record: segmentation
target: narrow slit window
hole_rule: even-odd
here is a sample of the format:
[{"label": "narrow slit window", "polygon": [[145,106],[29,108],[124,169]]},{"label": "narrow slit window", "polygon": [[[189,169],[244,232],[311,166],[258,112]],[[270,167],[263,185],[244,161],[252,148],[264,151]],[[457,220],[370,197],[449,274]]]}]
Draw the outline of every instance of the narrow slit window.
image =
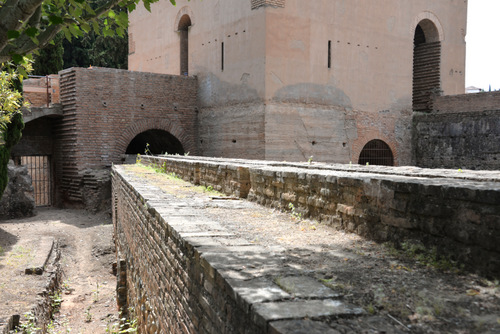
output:
[{"label": "narrow slit window", "polygon": [[222,42],[221,45],[221,71],[224,71],[224,42]]},{"label": "narrow slit window", "polygon": [[330,70],[331,66],[331,40],[329,40],[328,43],[328,67]]}]

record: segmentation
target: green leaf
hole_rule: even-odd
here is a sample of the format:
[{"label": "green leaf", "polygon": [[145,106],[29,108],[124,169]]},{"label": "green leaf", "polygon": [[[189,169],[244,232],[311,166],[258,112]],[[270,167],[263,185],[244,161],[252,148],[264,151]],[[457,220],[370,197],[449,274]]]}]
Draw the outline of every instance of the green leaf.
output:
[{"label": "green leaf", "polygon": [[14,39],[19,37],[20,36],[20,32],[15,30],[11,30],[7,32],[7,35],[8,39]]},{"label": "green leaf", "polygon": [[21,77],[20,79],[23,80],[24,78],[28,78],[28,75],[24,68],[25,67],[19,66],[17,70],[19,73]]},{"label": "green leaf", "polygon": [[108,17],[113,18],[115,18],[116,14],[113,10],[110,10],[108,13]]},{"label": "green leaf", "polygon": [[116,18],[115,18],[118,25],[124,27],[124,28],[128,27],[128,16],[127,12],[123,11],[121,12],[120,12]]},{"label": "green leaf", "polygon": [[125,31],[122,27],[118,26],[116,29],[116,34],[120,37],[124,37]]},{"label": "green leaf", "polygon": [[80,27],[81,27],[81,28],[85,33],[89,33],[92,28],[91,27],[88,23],[84,22],[85,23],[82,23]]},{"label": "green leaf", "polygon": [[84,36],[83,35],[83,34],[81,30],[80,30],[78,26],[74,25],[70,25],[68,26],[69,30],[73,36],[78,37]]},{"label": "green leaf", "polygon": [[70,43],[72,39],[72,36],[69,30],[70,29],[65,28],[63,29],[62,29],[66,38]]},{"label": "green leaf", "polygon": [[129,12],[132,12],[134,9],[135,11],[136,5],[135,3],[131,4],[127,7],[127,8]]},{"label": "green leaf", "polygon": [[38,45],[39,44],[39,40],[35,37],[30,37],[30,38],[34,44]]},{"label": "green leaf", "polygon": [[12,57],[13,62],[16,64],[21,64],[23,61],[23,56],[18,54],[13,54]]},{"label": "green leaf", "polygon": [[98,34],[100,34],[100,28],[98,22],[96,20],[92,20],[94,21],[91,21],[94,31]]},{"label": "green leaf", "polygon": [[25,34],[30,37],[35,37],[38,33],[38,29],[35,27],[30,27],[25,30]]},{"label": "green leaf", "polygon": [[103,30],[103,35],[106,37],[110,37],[114,36],[114,31],[112,29],[106,28],[104,29]]},{"label": "green leaf", "polygon": [[54,15],[50,15],[49,18],[49,22],[54,25],[58,25],[63,23],[64,21],[62,17]]},{"label": "green leaf", "polygon": [[176,4],[175,0],[170,0],[171,4],[175,6]]}]

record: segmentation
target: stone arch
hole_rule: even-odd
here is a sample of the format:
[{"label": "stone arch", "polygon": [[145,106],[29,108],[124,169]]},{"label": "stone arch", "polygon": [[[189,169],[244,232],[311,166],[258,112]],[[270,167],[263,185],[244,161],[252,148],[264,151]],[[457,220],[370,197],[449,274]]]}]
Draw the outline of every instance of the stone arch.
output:
[{"label": "stone arch", "polygon": [[193,12],[189,6],[183,6],[179,11],[176,17],[174,24],[174,29],[175,33],[180,31],[180,27],[184,27],[185,25],[185,21],[181,22],[183,18],[187,15],[188,16],[190,20],[190,25],[188,26],[194,26],[195,22],[195,18]]},{"label": "stone arch", "polygon": [[413,110],[420,112],[429,112],[433,110],[432,102],[435,95],[441,95],[441,41],[444,40],[444,33],[441,25],[437,17],[433,14],[429,12],[424,12],[415,19],[412,32],[413,36],[413,79],[412,94]]},{"label": "stone arch", "polygon": [[128,146],[136,136],[149,130],[162,130],[168,132],[180,142],[185,152],[196,153],[196,149],[194,139],[189,136],[178,123],[174,121],[153,119],[148,119],[136,122],[125,129],[119,139],[117,141],[116,154],[119,158],[125,153]]},{"label": "stone arch", "polygon": [[375,165],[394,166],[395,164],[394,150],[390,147],[388,143],[380,139],[372,139],[365,144],[359,155],[358,164],[363,165],[367,164],[371,165]]},{"label": "stone arch", "polygon": [[431,12],[425,11],[416,16],[410,28],[410,35],[414,37],[416,27],[421,24],[424,31],[429,39],[428,42],[433,42],[444,41],[445,37],[444,30],[437,16]]},{"label": "stone arch", "polygon": [[174,136],[170,133],[164,130],[155,129],[151,129],[140,133],[130,142],[126,150],[125,154],[129,155],[146,154],[160,155],[161,154],[178,154],[183,155],[185,152],[182,143]]}]

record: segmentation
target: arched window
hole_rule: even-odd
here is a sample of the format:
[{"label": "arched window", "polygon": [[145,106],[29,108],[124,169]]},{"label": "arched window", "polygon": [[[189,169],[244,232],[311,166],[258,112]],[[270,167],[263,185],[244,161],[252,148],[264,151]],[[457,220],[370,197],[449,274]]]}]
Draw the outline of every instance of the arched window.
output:
[{"label": "arched window", "polygon": [[358,163],[361,165],[366,165],[367,163],[370,165],[375,165],[394,166],[394,159],[393,154],[390,148],[384,141],[376,139],[377,140],[372,140],[366,144],[361,152]]},{"label": "arched window", "polygon": [[414,40],[413,67],[413,111],[428,112],[432,111],[432,96],[441,94],[441,80],[440,76],[441,68],[441,44],[437,27],[430,19],[424,19],[419,22],[415,29]]},{"label": "arched window", "polygon": [[188,39],[189,33],[188,34],[189,28],[192,25],[190,15],[184,14],[179,21],[178,29],[180,34],[180,75],[188,75],[189,71],[188,61],[189,57],[189,47],[188,49],[189,41],[189,37]]}]

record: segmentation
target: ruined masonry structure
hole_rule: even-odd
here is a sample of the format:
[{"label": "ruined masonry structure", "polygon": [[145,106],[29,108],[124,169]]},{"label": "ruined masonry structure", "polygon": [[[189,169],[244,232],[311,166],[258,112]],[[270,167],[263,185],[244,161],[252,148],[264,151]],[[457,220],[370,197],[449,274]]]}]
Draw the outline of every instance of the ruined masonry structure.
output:
[{"label": "ruined masonry structure", "polygon": [[167,0],[152,4],[151,13],[141,7],[130,14],[129,47],[129,70],[198,77],[199,117],[199,136],[197,144],[202,155],[210,156],[238,157],[295,161],[307,161],[311,155],[318,161],[348,163],[363,163],[372,161],[372,155],[383,154],[381,164],[407,165],[412,163],[411,125],[413,112],[430,112],[433,108],[433,96],[464,94],[465,46],[467,1],[433,0],[400,1],[346,0],[313,1],[293,0],[238,0],[194,1],[180,0],[174,7]]}]

